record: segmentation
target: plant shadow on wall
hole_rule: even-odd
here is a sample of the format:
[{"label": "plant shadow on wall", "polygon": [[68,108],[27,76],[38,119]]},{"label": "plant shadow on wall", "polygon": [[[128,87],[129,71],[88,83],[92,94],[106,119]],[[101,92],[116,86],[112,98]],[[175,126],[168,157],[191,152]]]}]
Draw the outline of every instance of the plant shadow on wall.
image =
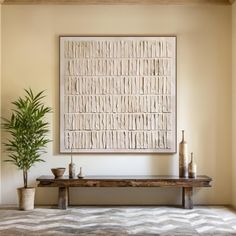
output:
[{"label": "plant shadow on wall", "polygon": [[9,119],[3,118],[2,126],[5,131],[9,133],[10,137],[7,141],[2,144],[5,146],[9,159],[4,160],[13,164],[19,168],[23,173],[24,188],[18,188],[19,204],[19,208],[22,210],[32,210],[34,207],[34,202],[35,188],[28,187],[28,173],[31,167],[38,162],[43,162],[44,160],[40,158],[42,154],[46,152],[45,149],[47,145],[50,141],[47,137],[49,130],[49,123],[45,121],[45,115],[53,110],[51,108],[44,105],[43,103],[44,95],[44,91],[39,92],[35,95],[31,89],[25,89],[25,95],[23,98],[19,97],[16,101],[12,102],[14,106],[12,113]]}]

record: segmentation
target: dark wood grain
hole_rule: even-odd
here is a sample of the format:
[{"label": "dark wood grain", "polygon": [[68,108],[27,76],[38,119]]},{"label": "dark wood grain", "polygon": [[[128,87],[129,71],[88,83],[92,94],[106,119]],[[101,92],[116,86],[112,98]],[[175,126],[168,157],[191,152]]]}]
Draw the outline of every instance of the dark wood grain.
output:
[{"label": "dark wood grain", "polygon": [[39,181],[38,187],[59,187],[58,207],[61,209],[66,209],[69,203],[68,197],[69,187],[179,187],[183,189],[182,198],[182,202],[183,208],[188,209],[193,209],[193,187],[211,187],[210,183],[212,180],[210,177],[202,175],[195,178],[181,178],[177,176],[167,176],[151,175],[149,176],[87,176],[82,179],[70,179],[69,176],[64,176],[61,178],[54,178],[54,176],[42,176],[36,179]]},{"label": "dark wood grain", "polygon": [[66,187],[59,187],[58,198],[58,208],[61,209],[67,209],[69,201],[68,200],[68,188]]},{"label": "dark wood grain", "polygon": [[61,178],[56,179],[52,176],[42,176],[36,179],[40,182],[38,186],[41,187],[210,187],[211,178],[207,176],[199,176],[195,179],[191,178],[180,178],[176,176],[87,176],[82,179],[69,179],[68,175]]},{"label": "dark wood grain", "polygon": [[193,188],[191,187],[183,187],[182,194],[182,202],[183,208],[188,209],[192,209],[193,207]]}]

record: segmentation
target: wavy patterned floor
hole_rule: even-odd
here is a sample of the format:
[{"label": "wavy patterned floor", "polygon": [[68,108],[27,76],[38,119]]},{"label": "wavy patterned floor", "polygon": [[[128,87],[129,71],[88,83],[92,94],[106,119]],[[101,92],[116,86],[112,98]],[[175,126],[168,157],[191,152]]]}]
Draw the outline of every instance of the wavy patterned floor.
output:
[{"label": "wavy patterned floor", "polygon": [[225,207],[196,207],[192,210],[185,210],[180,208],[168,207],[74,207],[67,210],[63,210],[44,208],[37,208],[33,211],[29,212],[25,212],[12,209],[0,209],[0,235],[15,235],[19,236],[24,235],[77,235],[81,236],[100,235],[114,236],[137,235],[141,236],[146,235],[177,236],[204,235],[220,236],[225,235],[236,235],[236,213]]}]

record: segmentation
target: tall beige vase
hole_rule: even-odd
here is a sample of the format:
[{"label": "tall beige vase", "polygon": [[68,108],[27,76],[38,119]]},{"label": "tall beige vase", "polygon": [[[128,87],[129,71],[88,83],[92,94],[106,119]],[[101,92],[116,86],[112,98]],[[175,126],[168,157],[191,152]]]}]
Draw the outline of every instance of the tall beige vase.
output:
[{"label": "tall beige vase", "polygon": [[33,210],[34,208],[35,191],[35,188],[19,188],[17,189],[19,201],[19,209],[21,210],[25,210],[25,211],[29,210]]},{"label": "tall beige vase", "polygon": [[194,161],[193,153],[191,153],[191,160],[188,166],[189,178],[196,178],[197,174],[197,167],[195,162]]},{"label": "tall beige vase", "polygon": [[74,163],[73,162],[73,158],[71,155],[71,163],[69,165],[69,178],[75,178],[76,176],[76,167]]},{"label": "tall beige vase", "polygon": [[188,154],[187,148],[188,150],[187,142],[185,140],[184,134],[184,130],[182,130],[182,140],[179,145],[179,177],[187,178],[188,176],[188,156],[187,152]]}]

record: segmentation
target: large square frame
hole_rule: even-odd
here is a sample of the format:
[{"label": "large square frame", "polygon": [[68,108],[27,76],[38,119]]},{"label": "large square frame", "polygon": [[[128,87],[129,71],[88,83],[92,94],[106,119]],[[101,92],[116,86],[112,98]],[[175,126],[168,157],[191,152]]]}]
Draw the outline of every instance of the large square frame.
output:
[{"label": "large square frame", "polygon": [[176,36],[60,36],[60,153],[176,153],[176,45]]}]

